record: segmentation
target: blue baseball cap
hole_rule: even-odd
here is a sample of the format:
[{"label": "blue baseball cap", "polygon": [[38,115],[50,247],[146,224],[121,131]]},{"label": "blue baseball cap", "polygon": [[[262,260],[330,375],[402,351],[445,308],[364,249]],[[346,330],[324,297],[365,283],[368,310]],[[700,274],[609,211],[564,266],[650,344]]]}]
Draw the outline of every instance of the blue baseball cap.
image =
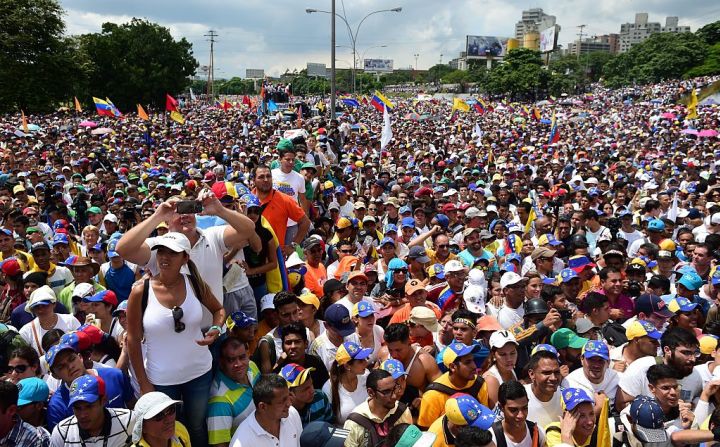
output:
[{"label": "blue baseball cap", "polygon": [[714,286],[717,285],[720,285],[720,269],[716,269],[711,278],[713,287]]},{"label": "blue baseball cap", "polygon": [[247,315],[241,311],[236,311],[231,313],[226,320],[226,325],[228,330],[232,330],[234,328],[243,329],[251,326],[257,324],[257,320]]},{"label": "blue baseball cap", "polygon": [[396,225],[392,224],[386,224],[384,228],[384,233],[386,234],[389,232],[393,232],[397,233],[398,231],[398,229]]},{"label": "blue baseball cap", "polygon": [[389,243],[393,245],[394,246],[396,246],[395,240],[389,237],[386,237],[382,239],[380,243],[380,247],[381,247]]},{"label": "blue baseball cap", "polygon": [[355,326],[350,317],[350,314],[345,306],[341,304],[335,303],[328,307],[324,315],[326,323],[344,337],[351,335],[355,330]]},{"label": "blue baseball cap", "polygon": [[665,223],[660,219],[653,219],[648,222],[647,230],[650,231],[661,232],[665,230]]},{"label": "blue baseball cap", "polygon": [[87,374],[74,379],[70,387],[70,398],[68,404],[70,406],[79,401],[93,403],[105,396],[105,383],[103,379],[98,376]]},{"label": "blue baseball cap", "polygon": [[363,318],[368,317],[374,314],[374,309],[372,305],[367,301],[361,300],[353,306],[352,316],[358,316]]},{"label": "blue baseball cap", "polygon": [[336,195],[339,194],[347,194],[347,191],[345,187],[341,186],[337,186],[336,188],[335,186],[334,192]]},{"label": "blue baseball cap", "polygon": [[668,442],[668,437],[664,425],[665,415],[659,403],[656,399],[647,396],[639,395],[633,400],[630,406],[629,415],[635,424],[634,432],[640,441],[645,443],[654,442]]},{"label": "blue baseball cap", "polygon": [[589,340],[585,345],[582,350],[582,355],[586,358],[599,357],[605,360],[609,360],[609,348],[604,342],[596,340]]},{"label": "blue baseball cap", "polygon": [[450,222],[448,217],[446,215],[442,214],[436,214],[435,218],[439,226],[446,228],[448,227]]},{"label": "blue baseball cap", "polygon": [[572,411],[579,405],[586,402],[594,405],[594,400],[584,389],[580,388],[565,388],[562,393],[562,399],[564,407],[568,411]]},{"label": "blue baseball cap", "polygon": [[428,268],[428,275],[431,277],[435,277],[439,279],[445,279],[444,265],[439,263],[433,265]]},{"label": "blue baseball cap", "polygon": [[395,359],[389,358],[381,363],[380,368],[391,373],[393,379],[397,379],[403,376],[407,375],[404,366],[400,361]]},{"label": "blue baseball cap", "polygon": [[560,278],[563,284],[575,279],[580,277],[577,274],[573,269],[569,268],[566,268],[560,271]]},{"label": "blue baseball cap", "polygon": [[515,261],[520,262],[522,262],[522,256],[518,253],[511,253],[506,256],[506,261],[509,262]]},{"label": "blue baseball cap", "polygon": [[553,346],[549,344],[538,344],[533,348],[531,352],[531,356],[537,354],[535,353],[546,351],[544,352],[549,352],[553,354],[559,359],[559,354],[556,348]]},{"label": "blue baseball cap", "polygon": [[76,352],[75,348],[71,345],[66,343],[60,343],[55,345],[48,349],[45,355],[45,359],[51,369],[60,352],[67,350],[71,350],[74,352]]},{"label": "blue baseball cap", "polygon": [[460,357],[473,353],[479,348],[479,345],[466,345],[460,342],[456,341],[452,342],[443,349],[440,356],[443,364],[447,367],[454,362]]},{"label": "blue baseball cap", "polygon": [[65,234],[55,234],[53,238],[53,245],[62,244],[68,245],[69,244],[69,240],[67,235]]},{"label": "blue baseball cap", "polygon": [[674,313],[681,312],[689,312],[694,310],[699,304],[692,302],[686,298],[679,296],[675,296],[668,304],[668,309]]},{"label": "blue baseball cap", "polygon": [[414,228],[415,226],[415,219],[411,217],[406,217],[402,219],[401,224],[401,228]]},{"label": "blue baseball cap", "polygon": [[107,253],[109,258],[117,257],[121,256],[117,253],[116,248],[118,240],[119,239],[111,239],[108,244],[107,249]]},{"label": "blue baseball cap", "polygon": [[693,291],[701,288],[703,284],[703,280],[697,273],[693,272],[684,273],[678,281],[678,285],[679,283],[689,290]]},{"label": "blue baseball cap", "polygon": [[458,426],[471,426],[486,430],[490,429],[496,418],[495,413],[491,410],[478,402],[476,398],[465,393],[456,393],[449,398],[445,403],[445,415],[449,421]]},{"label": "blue baseball cap", "polygon": [[246,206],[246,208],[261,207],[261,203],[258,197],[253,194],[246,194],[241,197],[241,200],[245,202]]},{"label": "blue baseball cap", "polygon": [[412,213],[412,210],[410,206],[402,206],[399,211],[399,214],[402,215],[408,213]]},{"label": "blue baseball cap", "polygon": [[647,336],[655,340],[659,340],[662,335],[653,324],[648,321],[644,320],[636,320],[629,324],[625,331],[626,338],[629,340],[632,340],[640,337]]},{"label": "blue baseball cap", "polygon": [[500,269],[501,272],[516,272],[517,267],[511,262],[506,262],[504,263],[503,263]]},{"label": "blue baseball cap", "polygon": [[279,374],[287,382],[289,387],[293,388],[304,384],[308,377],[311,371],[316,369],[313,367],[305,368],[300,365],[294,363],[290,363],[284,366],[283,366]]},{"label": "blue baseball cap", "polygon": [[19,392],[17,405],[21,406],[39,402],[45,403],[49,396],[49,387],[45,381],[36,377],[31,377],[20,380],[17,385]]}]

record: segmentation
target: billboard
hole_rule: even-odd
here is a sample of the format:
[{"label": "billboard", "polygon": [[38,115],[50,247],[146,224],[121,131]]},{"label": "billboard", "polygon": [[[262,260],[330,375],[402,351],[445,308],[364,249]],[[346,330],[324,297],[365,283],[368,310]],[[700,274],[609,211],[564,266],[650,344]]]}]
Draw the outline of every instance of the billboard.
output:
[{"label": "billboard", "polygon": [[473,36],[467,35],[466,53],[468,58],[472,58],[501,57],[506,55],[508,38],[493,36]]},{"label": "billboard", "polygon": [[540,34],[540,38],[539,49],[542,53],[546,52],[550,52],[555,49],[557,37],[556,26],[552,26],[544,30]]},{"label": "billboard", "polygon": [[325,78],[327,73],[326,65],[319,63],[313,63],[307,62],[307,77],[320,77]]},{"label": "billboard", "polygon": [[264,69],[246,69],[246,78],[249,79],[263,79],[264,77]]},{"label": "billboard", "polygon": [[385,59],[364,59],[364,71],[371,72],[393,72],[393,60]]}]

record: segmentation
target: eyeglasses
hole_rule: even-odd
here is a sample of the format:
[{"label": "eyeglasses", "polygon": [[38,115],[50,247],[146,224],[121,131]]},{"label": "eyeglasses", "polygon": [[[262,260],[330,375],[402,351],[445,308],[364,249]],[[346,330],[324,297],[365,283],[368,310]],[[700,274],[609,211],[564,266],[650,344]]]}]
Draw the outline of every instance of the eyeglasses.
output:
[{"label": "eyeglasses", "polygon": [[176,306],[172,308],[172,315],[174,322],[174,329],[176,333],[184,332],[185,328],[185,324],[181,320],[184,315],[183,308]]},{"label": "eyeglasses", "polygon": [[8,373],[11,373],[10,374],[14,372],[18,374],[22,374],[26,372],[29,367],[29,365],[25,364],[22,364],[14,366],[9,365],[8,368]]},{"label": "eyeglasses", "polygon": [[343,249],[345,250],[340,250],[341,253],[346,254],[350,254],[354,253],[354,250],[352,249]]},{"label": "eyeglasses", "polygon": [[400,390],[400,384],[396,383],[394,387],[392,389],[382,390],[378,389],[374,392],[378,393],[383,396],[386,397],[390,396]]},{"label": "eyeglasses", "polygon": [[437,245],[437,248],[449,248],[449,244],[440,244],[442,245]]},{"label": "eyeglasses", "polygon": [[158,414],[149,419],[155,422],[161,422],[167,417],[171,415],[175,415],[176,413],[176,405],[172,405],[167,408]]},{"label": "eyeglasses", "polygon": [[377,208],[371,208],[373,207],[367,209],[370,211],[377,211]]}]

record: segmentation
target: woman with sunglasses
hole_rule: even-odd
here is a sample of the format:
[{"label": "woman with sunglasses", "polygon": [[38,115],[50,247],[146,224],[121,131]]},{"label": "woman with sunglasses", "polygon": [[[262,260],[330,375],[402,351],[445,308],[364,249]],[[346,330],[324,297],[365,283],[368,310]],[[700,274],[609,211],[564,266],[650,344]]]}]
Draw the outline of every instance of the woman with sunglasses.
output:
[{"label": "woman with sunglasses", "polygon": [[149,392],[140,397],[134,407],[135,417],[135,424],[132,428],[132,447],[144,446],[149,447],[186,447],[191,445],[187,429],[182,423],[176,420],[177,406],[181,401],[173,400],[165,394],[160,392]]},{"label": "woman with sunglasses", "polygon": [[40,365],[39,357],[36,351],[32,348],[28,346],[23,346],[12,351],[8,363],[8,370],[4,378],[12,383],[17,384],[20,380],[32,377],[42,377],[42,371]]},{"label": "woman with sunglasses", "polygon": [[[156,276],[133,288],[129,300],[127,314],[127,347],[130,360],[143,395],[157,390],[184,402],[181,418],[187,425],[194,446],[207,446],[207,429],[205,417],[212,377],[212,357],[208,346],[218,338],[225,318],[225,312],[189,257],[191,248],[188,238],[180,232],[170,232],[164,236],[156,238],[153,248],[159,272]],[[203,307],[212,314],[213,324],[206,332],[202,331]]]}]

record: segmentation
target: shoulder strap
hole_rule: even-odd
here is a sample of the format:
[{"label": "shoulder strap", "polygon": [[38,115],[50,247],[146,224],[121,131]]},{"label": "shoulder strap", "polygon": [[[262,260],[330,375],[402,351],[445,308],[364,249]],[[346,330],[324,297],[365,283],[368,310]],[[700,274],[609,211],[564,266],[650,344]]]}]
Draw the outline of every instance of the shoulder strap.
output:
[{"label": "shoulder strap", "polygon": [[398,405],[396,410],[385,422],[388,428],[388,429],[394,426],[397,421],[402,417],[407,408],[406,404],[402,402],[398,402]]},{"label": "shoulder strap", "polygon": [[458,391],[446,385],[435,382],[430,382],[425,389],[426,392],[432,390],[440,392],[447,395],[452,395],[454,394]]},{"label": "shoulder strap", "polygon": [[507,447],[507,442],[504,435],[504,431],[502,427],[502,421],[497,421],[492,424],[492,430],[495,436],[495,443],[497,447]]},{"label": "shoulder strap", "polygon": [[380,443],[380,439],[374,424],[370,419],[365,416],[355,412],[349,414],[347,419],[352,421],[356,423],[365,429],[368,433],[370,437],[370,446],[373,447]]},{"label": "shoulder strap", "polygon": [[35,319],[33,319],[31,323],[31,327],[36,344],[37,345],[39,354],[41,355],[45,354],[37,332],[35,323]]},{"label": "shoulder strap", "polygon": [[534,422],[527,420],[526,421],[527,425],[532,437],[532,447],[539,447],[539,431],[538,427]]},{"label": "shoulder strap", "polygon": [[140,319],[141,323],[141,327],[143,327],[143,331],[144,333],[143,320],[144,313],[148,305],[150,284],[150,278],[144,280],[143,285],[141,301],[141,317]]}]

